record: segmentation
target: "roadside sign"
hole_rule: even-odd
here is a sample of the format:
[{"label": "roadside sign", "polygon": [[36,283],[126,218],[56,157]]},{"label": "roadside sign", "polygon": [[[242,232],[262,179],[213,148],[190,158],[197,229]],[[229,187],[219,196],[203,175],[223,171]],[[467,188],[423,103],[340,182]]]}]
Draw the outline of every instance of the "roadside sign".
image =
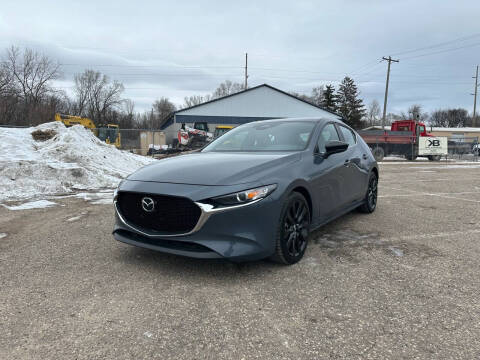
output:
[{"label": "roadside sign", "polygon": [[419,155],[448,155],[448,137],[419,137]]}]

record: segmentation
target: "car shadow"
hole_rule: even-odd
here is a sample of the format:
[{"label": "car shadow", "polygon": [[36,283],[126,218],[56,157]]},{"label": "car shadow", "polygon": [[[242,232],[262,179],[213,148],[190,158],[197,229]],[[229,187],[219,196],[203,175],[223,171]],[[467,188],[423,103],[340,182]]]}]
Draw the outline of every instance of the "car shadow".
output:
[{"label": "car shadow", "polygon": [[248,276],[254,273],[259,275],[275,271],[280,268],[286,267],[268,260],[262,260],[238,263],[222,259],[198,259],[163,253],[138,247],[127,246],[122,244],[117,249],[115,253],[118,260],[126,265],[145,271],[152,271],[159,274],[170,275],[178,275],[179,273],[183,276],[196,276],[200,275],[217,279],[221,274],[221,277],[226,279],[234,277],[239,277]]},{"label": "car shadow", "polygon": [[[156,272],[156,274],[169,275],[177,275],[180,273],[184,276],[196,277],[200,276],[214,279],[218,279],[220,274],[222,279],[227,279],[251,276],[252,274],[259,275],[285,270],[291,271],[291,267],[276,263],[267,259],[240,263],[230,261],[223,259],[198,259],[163,253],[147,249],[122,244],[118,244],[115,254],[118,261],[139,270]],[[354,211],[312,232],[309,238],[309,247],[313,247],[318,246],[318,239],[322,237],[325,233],[334,232],[346,227],[353,217],[360,215]],[[306,257],[309,256],[309,250],[307,249]],[[305,258],[299,263],[300,264],[305,261]],[[331,239],[340,242],[339,239]]]}]

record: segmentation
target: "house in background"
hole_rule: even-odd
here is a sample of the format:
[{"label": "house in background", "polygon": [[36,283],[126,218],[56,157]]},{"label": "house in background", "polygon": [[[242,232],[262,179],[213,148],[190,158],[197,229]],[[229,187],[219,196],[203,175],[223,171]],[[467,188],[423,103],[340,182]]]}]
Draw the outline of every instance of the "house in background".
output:
[{"label": "house in background", "polygon": [[209,131],[213,133],[216,126],[223,125],[231,125],[235,126],[254,121],[278,118],[309,117],[316,117],[336,119],[341,119],[338,115],[328,111],[267,84],[263,84],[258,86],[250,88],[240,92],[177,111],[171,114],[161,128],[165,133],[167,144],[172,144],[174,138],[176,139],[178,131],[183,123],[192,127],[194,122],[207,122]]}]

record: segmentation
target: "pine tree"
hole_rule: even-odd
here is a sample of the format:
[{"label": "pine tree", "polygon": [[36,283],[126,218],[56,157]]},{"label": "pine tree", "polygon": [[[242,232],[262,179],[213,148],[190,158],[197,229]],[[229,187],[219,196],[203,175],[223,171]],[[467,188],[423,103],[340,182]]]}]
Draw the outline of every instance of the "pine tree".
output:
[{"label": "pine tree", "polygon": [[358,98],[359,94],[357,87],[354,82],[350,77],[346,76],[343,80],[339,87],[336,94],[337,106],[337,111],[343,118],[346,123],[352,127],[356,129],[360,128],[362,124],[362,118],[365,116],[366,112],[362,99]]},{"label": "pine tree", "polygon": [[321,104],[321,106],[327,110],[335,112],[337,110],[336,101],[335,90],[333,85],[327,85],[325,90],[324,91],[323,98]]}]

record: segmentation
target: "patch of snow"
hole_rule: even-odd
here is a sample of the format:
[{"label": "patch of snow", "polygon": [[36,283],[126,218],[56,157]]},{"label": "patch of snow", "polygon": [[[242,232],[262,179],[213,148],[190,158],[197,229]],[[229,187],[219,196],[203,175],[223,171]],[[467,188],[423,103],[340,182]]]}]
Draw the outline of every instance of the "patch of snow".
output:
[{"label": "patch of snow", "polygon": [[151,338],[153,335],[154,334],[149,331],[146,331],[143,335],[149,338]]},{"label": "patch of snow", "polygon": [[55,202],[53,202],[46,200],[39,200],[37,201],[33,201],[14,206],[8,206],[4,204],[0,204],[10,210],[21,210],[34,209],[45,208],[57,205]]},{"label": "patch of snow", "polygon": [[465,165],[446,165],[428,166],[418,166],[415,168],[420,169],[480,169],[480,163],[475,164],[477,165],[470,164],[472,165],[465,164]]},{"label": "patch of snow", "polygon": [[394,247],[392,246],[389,247],[389,248],[393,253],[394,255],[398,257],[402,257],[404,254],[402,250]]},{"label": "patch of snow", "polygon": [[[52,122],[43,124],[33,128],[0,128],[0,201],[25,199],[48,195],[71,193],[78,190],[113,189],[118,185],[119,181],[139,168],[156,160],[120,150],[99,140],[91,131],[80,125],[67,128],[61,122]],[[52,138],[45,141],[35,141],[30,134],[36,130],[53,130],[57,134]]]},{"label": "patch of snow", "polygon": [[408,161],[403,158],[395,157],[385,157],[382,162],[378,162],[378,164],[389,165],[408,164],[414,166],[420,166],[426,164],[432,164],[432,165],[436,164],[440,165],[455,164],[461,165],[466,164],[466,165],[471,164],[475,164],[480,165],[479,161],[466,160],[449,158],[446,161],[444,157],[442,160],[433,162],[427,160],[423,158],[418,158],[414,161]]},{"label": "patch of snow", "polygon": [[7,233],[0,233],[0,239],[5,238],[7,235]]},{"label": "patch of snow", "polygon": [[[412,161],[406,161],[406,160],[404,156],[400,156],[390,155],[392,156],[387,156],[383,158],[382,162],[385,161],[389,162],[396,161],[400,161],[410,163],[414,162]],[[417,157],[415,160],[415,162],[426,162],[430,161],[426,158],[422,157]]]},{"label": "patch of snow", "polygon": [[69,218],[65,221],[70,222],[71,222],[79,220],[83,215],[80,215],[76,216]]},{"label": "patch of snow", "polygon": [[74,196],[77,198],[79,198],[89,202],[93,204],[112,204],[113,202],[113,192],[109,189],[108,192],[102,191],[103,192],[89,193],[79,193]]}]

